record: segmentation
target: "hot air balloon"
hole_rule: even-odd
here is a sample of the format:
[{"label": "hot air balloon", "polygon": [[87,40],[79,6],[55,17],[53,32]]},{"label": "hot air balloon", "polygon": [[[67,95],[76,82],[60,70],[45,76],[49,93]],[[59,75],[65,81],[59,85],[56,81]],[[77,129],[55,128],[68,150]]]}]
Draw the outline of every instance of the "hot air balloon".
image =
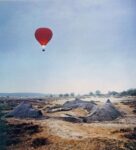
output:
[{"label": "hot air balloon", "polygon": [[35,37],[38,42],[39,42],[43,49],[42,50],[44,53],[45,49],[44,50],[45,46],[46,44],[47,46],[47,44],[51,39],[53,34],[51,30],[52,29],[46,28],[38,28],[35,32]]}]

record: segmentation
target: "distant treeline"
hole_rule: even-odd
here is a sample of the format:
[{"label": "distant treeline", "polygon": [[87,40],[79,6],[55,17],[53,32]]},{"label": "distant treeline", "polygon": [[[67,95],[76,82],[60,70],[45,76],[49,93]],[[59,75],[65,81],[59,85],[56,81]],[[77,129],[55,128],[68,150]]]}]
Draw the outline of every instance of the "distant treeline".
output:
[{"label": "distant treeline", "polygon": [[105,94],[101,93],[101,91],[97,90],[95,93],[91,92],[88,94],[91,96],[136,96],[136,89],[128,89],[128,90],[120,92],[113,91],[109,91],[109,92]]},{"label": "distant treeline", "polygon": [[121,96],[136,96],[136,89],[130,89],[126,91],[122,91],[121,93],[118,94]]},{"label": "distant treeline", "polygon": [[100,90],[96,90],[95,92],[90,92],[87,94],[79,95],[81,94],[75,94],[74,92],[70,93],[60,94],[62,93],[58,94],[51,94],[35,93],[0,93],[0,97],[7,97],[5,98],[12,97],[40,97],[44,98],[48,97],[52,98],[50,97],[63,97],[61,98],[68,97],[73,97],[88,96],[117,96],[115,97],[120,96],[136,96],[136,89],[128,89],[128,90],[120,92],[114,91],[108,91],[106,94],[101,92]]},{"label": "distant treeline", "polygon": [[[68,94],[70,93],[60,94],[57,96],[62,97],[76,97],[80,96],[78,97],[83,96],[136,96],[136,89],[128,89],[128,90],[120,92],[114,91],[108,91],[106,94],[101,92],[100,90],[96,90],[95,92],[89,92],[88,94],[80,95],[81,94],[77,95],[73,93],[72,93]],[[53,97],[53,95],[50,96]]]}]

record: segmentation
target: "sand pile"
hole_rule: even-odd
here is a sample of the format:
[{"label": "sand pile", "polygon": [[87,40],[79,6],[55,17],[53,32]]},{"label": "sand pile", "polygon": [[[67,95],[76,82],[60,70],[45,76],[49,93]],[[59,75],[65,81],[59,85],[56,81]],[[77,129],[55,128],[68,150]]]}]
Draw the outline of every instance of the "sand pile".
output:
[{"label": "sand pile", "polygon": [[107,101],[103,106],[99,108],[99,107],[94,111],[87,117],[85,118],[86,120],[86,122],[101,121],[111,121],[119,117],[120,115],[121,117],[121,115],[120,111],[116,108],[115,107],[110,101],[111,100],[107,100]]},{"label": "sand pile", "polygon": [[22,118],[38,118],[42,116],[42,112],[39,110],[37,110],[33,108],[32,109],[32,105],[24,102],[22,102],[10,112],[7,114],[7,117],[11,117]]},{"label": "sand pile", "polygon": [[62,107],[65,109],[67,108],[72,109],[77,108],[81,108],[85,109],[90,112],[95,109],[96,109],[97,106],[96,105],[94,102],[84,101],[77,98],[76,99],[72,101],[68,101],[65,103],[64,103]]}]

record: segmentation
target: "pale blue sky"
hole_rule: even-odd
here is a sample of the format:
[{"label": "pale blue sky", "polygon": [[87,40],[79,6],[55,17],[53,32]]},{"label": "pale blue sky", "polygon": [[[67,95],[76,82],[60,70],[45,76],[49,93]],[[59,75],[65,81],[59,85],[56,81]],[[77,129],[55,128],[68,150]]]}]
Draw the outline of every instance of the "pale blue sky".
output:
[{"label": "pale blue sky", "polygon": [[[111,90],[115,90],[119,91],[136,87],[136,12],[136,4],[135,0],[40,0],[19,0],[21,1],[13,0],[0,1],[0,92],[33,92],[56,93],[76,92],[77,93],[87,93],[90,91],[94,91],[98,89],[104,92]],[[37,27],[50,27],[53,31],[53,37],[49,44],[45,47],[47,52],[43,53],[40,46],[34,37],[34,33]]]}]

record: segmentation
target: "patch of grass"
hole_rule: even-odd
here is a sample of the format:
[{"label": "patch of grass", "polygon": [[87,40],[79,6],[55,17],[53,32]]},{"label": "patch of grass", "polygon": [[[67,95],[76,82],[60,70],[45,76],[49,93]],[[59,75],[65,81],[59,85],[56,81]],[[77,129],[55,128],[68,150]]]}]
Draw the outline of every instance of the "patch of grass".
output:
[{"label": "patch of grass", "polygon": [[0,121],[0,150],[2,150],[6,149],[6,139],[7,141],[6,132],[7,126],[6,125],[1,119]]},{"label": "patch of grass", "polygon": [[22,143],[24,142],[24,138],[21,137],[26,137],[24,136],[28,135],[27,139],[28,138],[33,134],[34,134],[38,133],[42,131],[41,127],[39,125],[35,125],[32,123],[21,123],[19,124],[8,124],[7,135],[7,139],[5,144],[8,146],[15,145],[20,144],[18,143]]},{"label": "patch of grass", "polygon": [[130,132],[128,129],[127,133],[124,134],[124,137],[131,140],[136,140],[136,127],[134,127],[132,131],[131,129]]},{"label": "patch of grass", "polygon": [[0,150],[5,150],[6,149],[7,135],[7,131],[8,127],[5,120],[3,120],[4,113],[2,111],[4,110],[3,105],[0,104]]},{"label": "patch of grass", "polygon": [[42,130],[40,126],[39,125],[35,125],[31,123],[22,123],[20,124],[9,124],[10,128],[8,132],[11,134],[9,135],[16,135],[14,136],[19,135],[20,135],[20,136],[26,133],[27,134],[31,135],[37,133],[41,132]]},{"label": "patch of grass", "polygon": [[120,132],[124,133],[122,132],[129,132],[133,130],[130,128],[121,128],[123,129],[120,129]]},{"label": "patch of grass", "polygon": [[124,147],[128,150],[136,150],[136,142],[128,142],[124,144]]},{"label": "patch of grass", "polygon": [[124,138],[125,137],[131,140],[136,140],[136,133],[134,132],[129,132],[131,133],[124,134]]},{"label": "patch of grass", "polygon": [[0,103],[0,110],[2,111],[7,110],[11,110],[12,108],[9,104],[5,103],[6,104]]},{"label": "patch of grass", "polygon": [[136,109],[134,109],[133,112],[134,113],[136,114]]},{"label": "patch of grass", "polygon": [[47,138],[41,137],[39,138],[35,138],[32,142],[32,147],[37,148],[41,146],[50,144],[49,140]]}]

